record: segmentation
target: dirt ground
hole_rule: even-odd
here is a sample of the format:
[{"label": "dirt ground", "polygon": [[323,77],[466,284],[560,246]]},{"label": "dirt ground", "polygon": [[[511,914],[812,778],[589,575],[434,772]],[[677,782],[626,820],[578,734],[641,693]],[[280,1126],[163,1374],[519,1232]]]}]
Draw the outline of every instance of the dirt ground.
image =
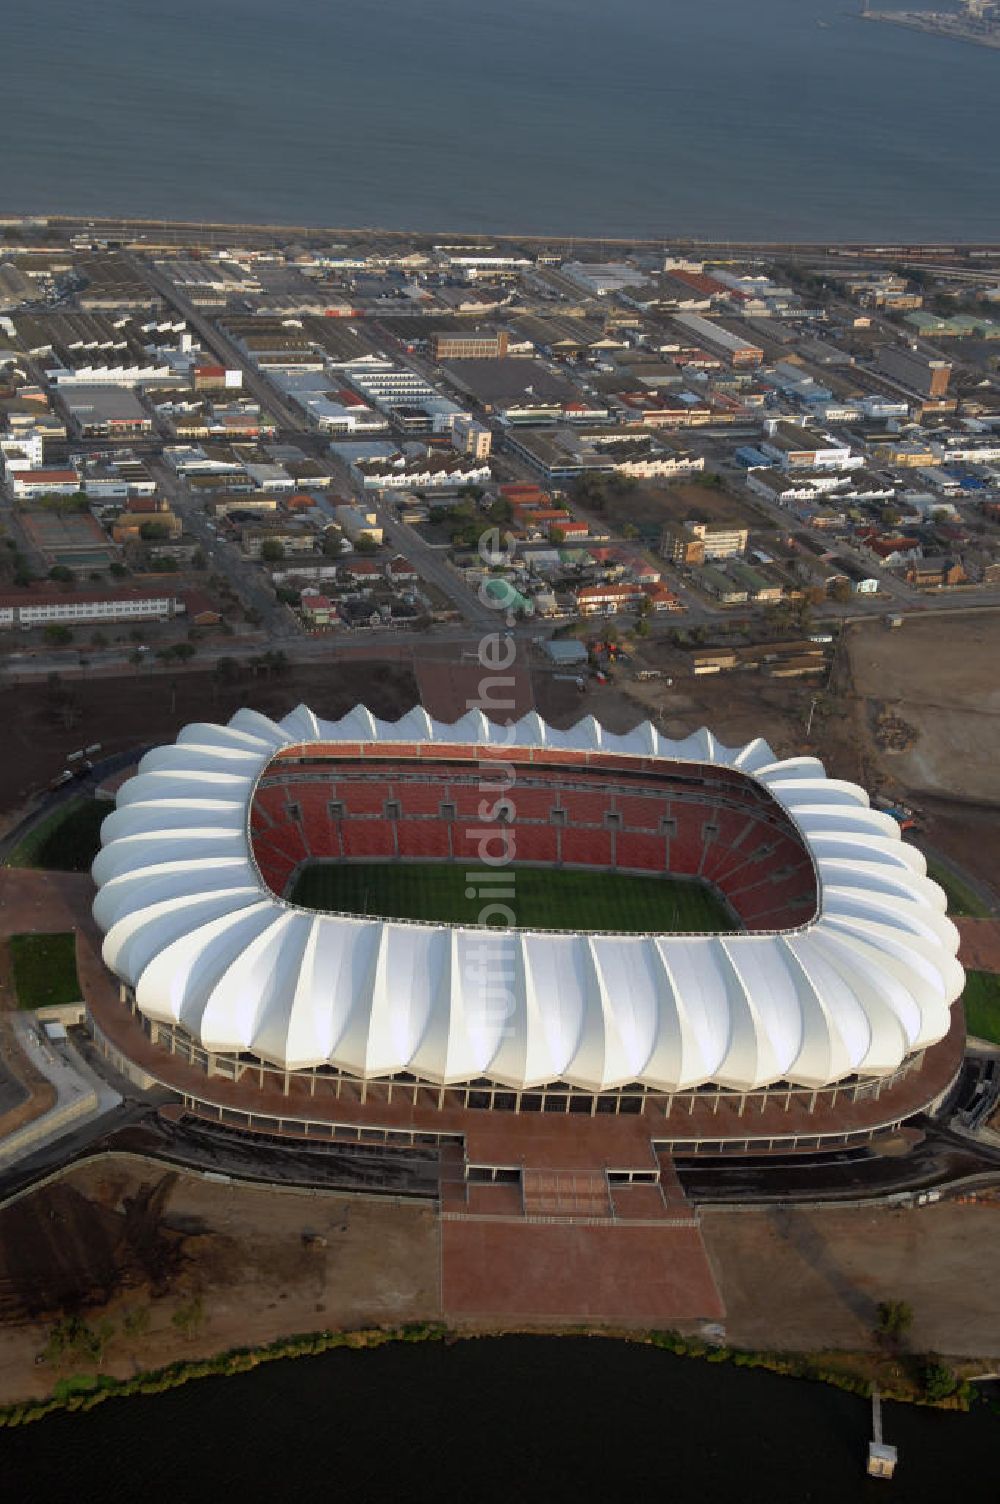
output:
[{"label": "dirt ground", "polygon": [[[1000,758],[1000,679],[997,674],[997,649],[1000,644],[1000,620],[995,614],[978,612],[963,616],[907,618],[902,628],[891,632],[876,624],[852,628],[849,638],[850,693],[837,706],[843,713],[829,718],[829,731],[845,776],[900,796],[919,810],[923,832],[918,842],[937,849],[1000,892]],[[909,750],[888,754],[875,747],[871,733],[876,712],[887,708],[917,730],[917,737]]]},{"label": "dirt ground", "polygon": [[919,1209],[763,1209],[734,1212],[704,1210],[701,1228],[727,1312],[726,1331],[734,1345],[798,1350],[869,1347],[878,1301],[903,1299],[915,1313],[909,1342],[914,1351],[933,1351],[953,1356],[994,1357],[1000,1354],[1000,1308],[995,1297],[1000,1270],[1000,1203],[943,1203]]},{"label": "dirt ground", "polygon": [[868,701],[887,705],[918,730],[918,738],[907,751],[886,757],[896,778],[915,794],[925,792],[992,804],[1000,801],[1000,765],[996,754],[1000,739],[1000,677],[997,672],[997,653],[1000,646],[1000,620],[993,614],[972,613],[968,616],[907,618],[904,627],[893,632],[876,625],[853,628],[850,635],[850,653],[856,691]]},{"label": "dirt ground", "polygon": [[729,490],[699,484],[689,479],[659,483],[655,482],[642,483],[619,504],[612,515],[641,527],[695,520],[752,527],[760,531],[764,525],[762,515]]},{"label": "dirt ground", "polygon": [[0,722],[5,729],[4,754],[0,762],[0,811],[13,812],[62,770],[66,753],[98,740],[107,756],[138,744],[172,740],[184,725],[195,720],[226,721],[244,703],[278,718],[304,701],[320,715],[334,719],[362,701],[378,716],[396,718],[418,701],[418,689],[410,662],[388,661],[382,653],[376,661],[350,659],[295,665],[278,678],[244,677],[235,685],[220,685],[210,672],[154,673],[65,681],[71,696],[72,724],[68,725],[63,705],[56,701],[47,684],[23,684],[0,691]]},{"label": "dirt ground", "polygon": [[663,679],[641,682],[623,677],[601,688],[591,679],[582,695],[571,681],[557,677],[551,670],[536,668],[534,678],[536,706],[544,718],[561,727],[591,713],[608,729],[621,732],[646,719],[672,737],[683,738],[705,725],[726,745],[737,746],[761,735],[779,755],[795,755],[807,750],[805,730],[812,690],[804,681],[772,679],[758,673],[723,674],[696,678],[690,672],[688,655],[658,646],[648,651],[643,647],[641,659],[675,680],[668,688]]},{"label": "dirt ground", "polygon": [[[34,1362],[54,1316],[77,1308],[91,1324],[105,1314],[117,1328],[105,1355],[104,1370],[121,1378],[143,1368],[312,1330],[433,1318],[439,1314],[439,1230],[435,1210],[422,1205],[331,1194],[218,1184],[129,1157],[117,1156],[71,1171],[59,1181],[0,1211],[0,1317],[5,1321],[0,1351],[0,1402],[48,1392],[60,1371]],[[188,1340],[170,1323],[173,1313],[196,1293],[201,1295],[206,1320],[199,1334]],[[150,1330],[134,1342],[121,1330],[124,1312],[148,1306]]]}]

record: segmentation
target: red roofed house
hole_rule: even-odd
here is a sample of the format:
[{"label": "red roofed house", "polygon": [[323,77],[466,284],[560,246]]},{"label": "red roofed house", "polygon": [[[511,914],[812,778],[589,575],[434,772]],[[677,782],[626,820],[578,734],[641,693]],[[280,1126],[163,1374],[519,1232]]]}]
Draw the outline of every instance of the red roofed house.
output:
[{"label": "red roofed house", "polygon": [[553,530],[558,530],[564,540],[577,540],[589,537],[589,527],[587,523],[567,516],[560,519],[556,519],[549,524],[549,535],[551,539]]},{"label": "red roofed house", "polygon": [[654,611],[665,611],[682,609],[682,604],[678,597],[662,582],[646,585],[644,594],[651,602]]},{"label": "red roofed house", "polygon": [[605,614],[609,615],[634,608],[642,598],[645,593],[641,587],[630,584],[605,584],[583,587],[576,594],[576,603],[581,615]]},{"label": "red roofed house", "polygon": [[284,498],[284,505],[286,509],[293,511],[301,511],[314,508],[316,503],[313,497],[305,492],[296,492]]},{"label": "red roofed house", "polygon": [[335,603],[321,593],[303,592],[300,602],[300,609],[308,627],[322,627],[337,624],[339,618]]},{"label": "red roofed house", "polygon": [[379,565],[370,560],[362,559],[352,559],[346,566],[349,577],[356,582],[371,583],[382,575]]},{"label": "red roofed house", "polygon": [[396,555],[388,563],[385,570],[387,577],[395,583],[407,583],[416,582],[419,578],[418,570],[402,555]]}]

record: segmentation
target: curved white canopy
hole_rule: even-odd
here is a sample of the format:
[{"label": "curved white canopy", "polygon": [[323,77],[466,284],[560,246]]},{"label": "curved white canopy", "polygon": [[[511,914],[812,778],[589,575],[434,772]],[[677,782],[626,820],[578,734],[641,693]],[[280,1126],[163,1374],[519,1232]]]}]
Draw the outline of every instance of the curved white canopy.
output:
[{"label": "curved white canopy", "polygon": [[[783,1080],[815,1088],[856,1073],[890,1074],[909,1053],[942,1039],[965,977],[956,959],[958,936],[920,852],[902,843],[895,821],[871,809],[861,788],[830,779],[813,757],[778,761],[763,740],[727,749],[707,730],[670,742],[648,722],[618,736],[588,716],[566,731],[551,728],[532,712],[510,729],[473,712],[449,726],[416,709],[394,723],[377,720],[364,706],[328,723],[302,705],[278,723],[244,708],[225,726],[196,723],[145,756],[102,827],[103,848],[94,862],[95,918],[105,932],[105,963],[134,990],[139,1010],[152,1019],[180,1025],[211,1052],[248,1051],[289,1070],[328,1063],[363,1078],[405,1071],[441,1085],[483,1078],[521,1090],[559,1079],[595,1092],[634,1082],[669,1091],[711,1082],[743,1091]],[[250,852],[249,811],[257,779],[278,749],[289,745],[361,741],[487,744],[593,750],[727,766],[763,784],[794,821],[817,869],[820,906],[813,920],[786,934],[632,935],[490,930],[303,911],[277,897],[265,886]]]}]

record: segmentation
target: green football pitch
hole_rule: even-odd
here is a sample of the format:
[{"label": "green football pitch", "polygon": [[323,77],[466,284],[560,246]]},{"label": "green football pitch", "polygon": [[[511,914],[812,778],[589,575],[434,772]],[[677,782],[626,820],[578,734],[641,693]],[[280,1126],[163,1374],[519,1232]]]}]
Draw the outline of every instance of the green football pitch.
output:
[{"label": "green football pitch", "polygon": [[[302,870],[289,895],[290,902],[311,909],[469,925],[514,923],[517,927],[597,931],[648,932],[693,932],[732,931],[738,927],[727,909],[710,889],[697,882],[661,877],[521,866],[498,870],[459,863],[325,863],[314,863]],[[512,921],[506,913],[483,913],[491,901],[508,906],[514,917]]]}]

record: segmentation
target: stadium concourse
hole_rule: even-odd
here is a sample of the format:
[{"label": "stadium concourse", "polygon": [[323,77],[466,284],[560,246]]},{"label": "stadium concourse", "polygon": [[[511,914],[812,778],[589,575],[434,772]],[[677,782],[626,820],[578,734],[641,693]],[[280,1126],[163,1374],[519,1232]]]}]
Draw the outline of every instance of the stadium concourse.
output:
[{"label": "stadium concourse", "polygon": [[[727,749],[706,730],[674,743],[647,724],[615,736],[591,718],[558,732],[531,713],[504,727],[475,712],[444,725],[418,709],[390,724],[361,707],[332,723],[301,707],[277,723],[244,708],[226,726],[195,724],[144,757],[105,823],[93,872],[103,957],[81,954],[80,968],[95,1040],[119,1069],[174,1092],[171,1116],[207,1119],[235,1133],[437,1150],[445,1285],[452,1314],[479,1317],[717,1320],[721,1310],[693,1213],[672,1170],[675,1155],[814,1152],[868,1143],[944,1097],[959,1071],[964,1037],[957,933],[921,857],[856,786],[828,779],[815,758],[778,760],[762,740]],[[475,874],[468,921],[396,918],[378,908],[389,887],[372,881],[361,913],[308,911],[285,896],[318,863],[386,870],[410,863],[455,864]],[[698,884],[727,921],[710,933],[608,929],[597,907],[585,928],[562,927],[559,880],[567,872],[646,880],[652,892]],[[517,867],[549,872],[552,919],[517,921]],[[483,858],[514,894],[501,925],[484,928],[476,913],[498,890],[482,877]]]}]

